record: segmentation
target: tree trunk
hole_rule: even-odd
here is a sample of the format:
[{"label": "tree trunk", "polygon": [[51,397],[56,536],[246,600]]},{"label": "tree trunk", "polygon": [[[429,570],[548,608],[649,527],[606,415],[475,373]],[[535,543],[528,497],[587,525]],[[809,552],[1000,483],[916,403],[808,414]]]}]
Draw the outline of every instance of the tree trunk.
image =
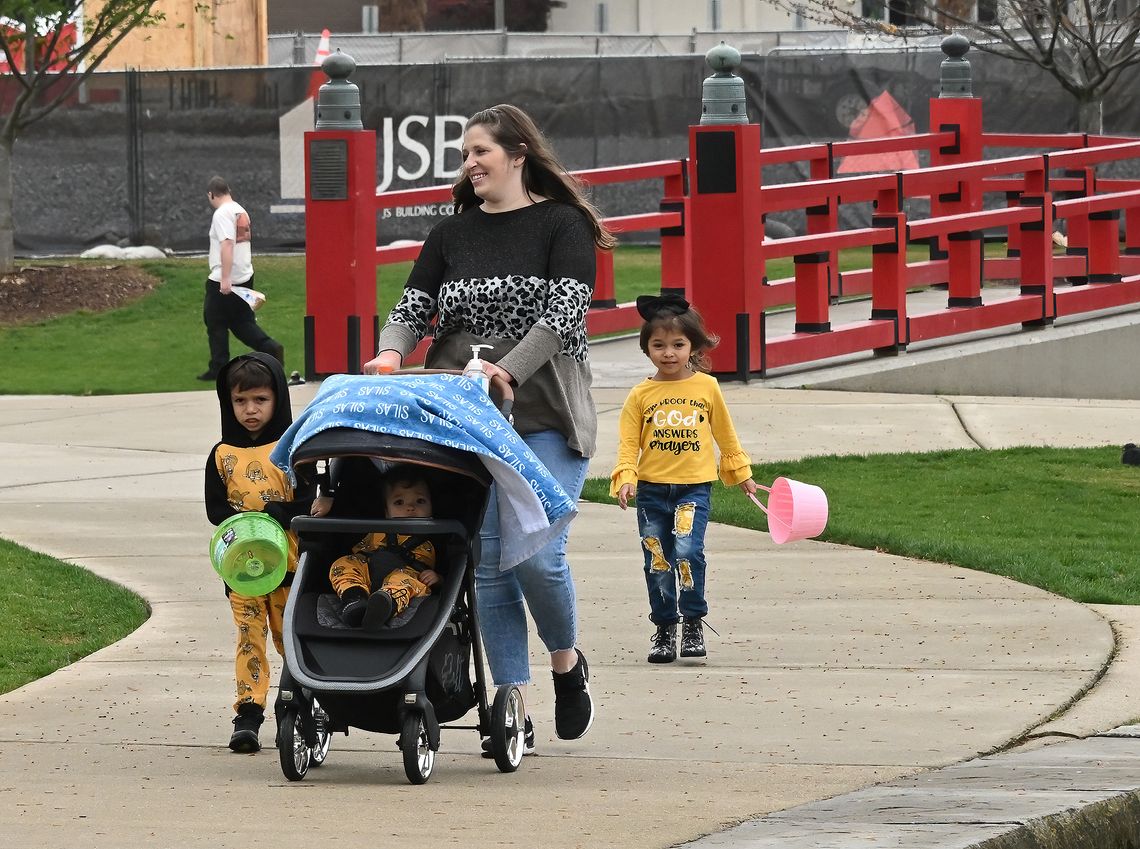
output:
[{"label": "tree trunk", "polygon": [[1098,135],[1103,133],[1103,98],[1098,96],[1085,100],[1078,101],[1078,131]]},{"label": "tree trunk", "polygon": [[0,274],[14,271],[14,234],[13,211],[12,168],[11,169],[13,141],[0,135]]}]

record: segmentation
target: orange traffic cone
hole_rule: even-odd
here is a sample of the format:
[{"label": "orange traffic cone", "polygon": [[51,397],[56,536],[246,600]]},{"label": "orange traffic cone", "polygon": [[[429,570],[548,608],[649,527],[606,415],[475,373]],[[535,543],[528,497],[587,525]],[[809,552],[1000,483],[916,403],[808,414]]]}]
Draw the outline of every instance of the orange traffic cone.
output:
[{"label": "orange traffic cone", "polygon": [[319,67],[322,63],[330,54],[330,29],[324,28],[321,33],[321,37],[317,49],[315,57],[314,64]]},{"label": "orange traffic cone", "polygon": [[320,69],[321,64],[330,54],[330,30],[326,27],[322,32],[315,56],[314,63],[317,69],[312,73],[307,96],[315,99],[319,92],[320,87],[326,82],[326,77]]}]

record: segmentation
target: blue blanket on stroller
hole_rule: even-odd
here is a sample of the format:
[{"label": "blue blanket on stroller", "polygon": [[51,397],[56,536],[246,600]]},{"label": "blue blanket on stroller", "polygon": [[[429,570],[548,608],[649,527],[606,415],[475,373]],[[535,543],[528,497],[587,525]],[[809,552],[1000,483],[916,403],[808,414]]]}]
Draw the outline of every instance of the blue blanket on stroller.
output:
[{"label": "blue blanket on stroller", "polygon": [[497,409],[491,399],[471,381],[456,374],[372,376],[337,375],[327,378],[314,398],[282,436],[270,457],[273,463],[288,473],[295,484],[291,461],[294,450],[317,433],[332,428],[354,428],[419,439],[477,454],[495,480],[501,526],[509,531],[501,534],[500,570],[511,568],[539,551],[563,532],[578,510],[571,499]]}]

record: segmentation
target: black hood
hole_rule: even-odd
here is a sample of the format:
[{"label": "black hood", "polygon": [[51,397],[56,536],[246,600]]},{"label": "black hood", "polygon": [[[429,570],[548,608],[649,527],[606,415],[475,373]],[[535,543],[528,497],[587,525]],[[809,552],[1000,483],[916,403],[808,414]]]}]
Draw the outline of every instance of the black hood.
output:
[{"label": "black hood", "polygon": [[[234,358],[222,368],[217,377],[216,387],[220,408],[222,441],[235,446],[244,447],[267,444],[278,440],[292,423],[291,405],[286,376],[282,365],[274,356],[260,352],[254,352]],[[268,367],[274,379],[275,409],[272,418],[256,439],[251,438],[249,431],[237,420],[234,414],[228,386],[228,372],[236,364],[247,360],[256,360]]]}]

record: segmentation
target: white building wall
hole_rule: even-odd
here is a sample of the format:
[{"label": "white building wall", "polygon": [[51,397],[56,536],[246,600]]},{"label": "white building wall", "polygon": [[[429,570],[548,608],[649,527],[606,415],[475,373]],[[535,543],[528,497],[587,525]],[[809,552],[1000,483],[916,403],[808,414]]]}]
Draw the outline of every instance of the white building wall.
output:
[{"label": "white building wall", "polygon": [[[592,32],[596,30],[598,2],[605,3],[608,32],[618,34],[684,34],[694,30],[709,31],[713,29],[712,10],[713,0],[568,0],[565,7],[551,10],[549,33],[571,33]],[[797,29],[795,17],[763,0],[719,0],[720,29],[728,31],[781,31]],[[804,20],[801,29],[820,29],[820,25]]]}]

